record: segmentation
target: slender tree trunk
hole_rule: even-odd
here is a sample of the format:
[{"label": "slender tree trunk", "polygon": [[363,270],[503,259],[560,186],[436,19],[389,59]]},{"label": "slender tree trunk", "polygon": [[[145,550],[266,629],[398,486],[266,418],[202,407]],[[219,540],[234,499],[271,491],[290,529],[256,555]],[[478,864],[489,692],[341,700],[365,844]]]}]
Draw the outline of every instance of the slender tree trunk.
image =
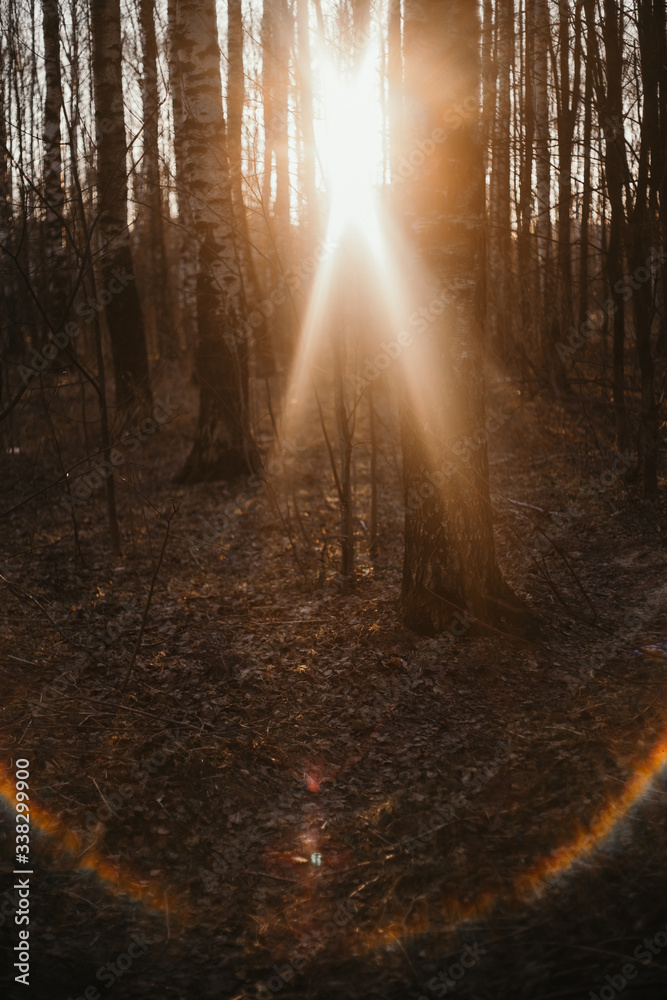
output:
[{"label": "slender tree trunk", "polygon": [[318,227],[318,217],[316,197],[315,170],[315,145],[313,119],[312,73],[311,62],[309,12],[307,0],[296,0],[298,49],[299,87],[301,114],[301,135],[303,147],[303,193],[305,208],[304,219],[308,233],[309,241],[313,239]]},{"label": "slender tree trunk", "polygon": [[250,450],[251,446],[243,358],[246,347],[245,300],[233,237],[233,212],[221,92],[220,53],[218,44],[215,0],[178,0],[174,40],[181,69],[183,121],[182,126],[184,168],[186,172],[195,237],[198,245],[197,304],[198,345],[195,366],[200,388],[200,404],[196,440],[180,479],[190,482],[216,478],[230,479],[251,469]]},{"label": "slender tree trunk", "polygon": [[168,0],[168,59],[170,90],[173,118],[173,145],[175,169],[175,187],[178,205],[178,243],[180,251],[179,284],[179,312],[181,336],[185,345],[191,345],[196,339],[196,295],[197,249],[193,234],[194,229],[189,200],[184,138],[183,131],[185,117],[182,100],[182,74],[175,41],[177,33],[177,12],[178,0]]},{"label": "slender tree trunk", "polygon": [[144,195],[150,260],[148,270],[150,276],[148,294],[153,305],[157,343],[162,357],[175,354],[176,340],[173,316],[173,308],[163,221],[163,206],[160,177],[158,142],[159,122],[159,110],[157,76],[157,48],[154,19],[154,0],[139,0],[139,16],[143,55],[143,71],[141,84],[143,111],[143,136],[144,150],[142,162],[142,185]]},{"label": "slender tree trunk", "polygon": [[376,424],[376,413],[373,387],[372,382],[368,388],[369,431],[370,443],[370,489],[371,495],[370,499],[369,552],[372,559],[378,555],[378,484],[377,461],[378,454]]},{"label": "slender tree trunk", "polygon": [[[520,296],[522,339],[525,338],[532,325],[532,292],[535,268],[532,256],[532,234],[531,229],[533,194],[532,180],[533,168],[533,148],[535,133],[534,79],[532,69],[534,62],[534,0],[525,0],[524,49],[523,63],[524,67],[521,77],[524,86],[521,118],[523,126],[521,150],[518,245]],[[525,356],[524,344],[520,343],[522,356]]]},{"label": "slender tree trunk", "polygon": [[588,288],[589,278],[589,227],[591,207],[591,153],[592,131],[593,77],[593,61],[589,54],[585,62],[584,122],[583,127],[583,166],[579,269],[579,326],[585,323],[588,313],[589,292]]},{"label": "slender tree trunk", "polygon": [[622,291],[623,257],[623,233],[625,222],[625,211],[623,201],[623,184],[627,171],[622,110],[622,69],[617,0],[605,0],[603,33],[605,50],[606,86],[604,81],[602,64],[597,44],[594,0],[584,0],[589,58],[593,59],[595,70],[594,77],[600,128],[605,138],[605,178],[610,207],[607,251],[605,257],[605,271],[613,306],[613,386],[617,447],[622,450],[628,449],[628,431],[625,404],[625,309]]},{"label": "slender tree trunk", "polygon": [[[262,79],[264,122],[264,168],[262,200],[268,228],[271,256],[276,262],[268,277],[268,285],[283,284],[285,274],[291,266],[291,239],[288,113],[290,56],[293,33],[292,17],[286,0],[264,0],[262,24]],[[284,356],[290,358],[295,347],[293,305],[291,301],[285,300],[275,309],[273,327],[276,338],[276,344],[280,344]],[[272,195],[275,175],[275,199]]]},{"label": "slender tree trunk", "polygon": [[[5,83],[3,46],[0,45],[0,316],[0,365],[5,369],[5,359],[19,352],[22,346],[17,310],[15,279],[13,262],[5,251],[14,252],[13,237],[12,191],[10,165],[7,142],[6,122],[10,117],[10,110],[6,105],[6,98],[9,88]],[[6,372],[0,369],[0,400],[4,398]]]},{"label": "slender tree trunk", "polygon": [[[659,126],[652,155],[652,185],[658,198],[658,211],[659,243],[663,252],[667,251],[667,11],[660,0],[656,0],[654,7],[654,23],[659,55],[658,108]],[[657,305],[660,327],[656,347],[656,357],[663,366],[667,357],[667,264],[664,259],[659,266],[657,286]]]},{"label": "slender tree trunk", "polygon": [[652,229],[649,211],[649,177],[664,158],[664,152],[658,144],[660,131],[659,100],[660,59],[663,54],[659,36],[659,21],[653,10],[653,0],[638,0],[638,31],[643,99],[635,199],[629,223],[629,260],[633,276],[645,278],[634,291],[633,302],[636,342],[641,378],[641,406],[639,448],[639,459],[644,495],[652,498],[658,493],[659,412],[655,394],[655,360],[652,343],[652,329],[654,316],[653,285],[650,272],[656,265],[649,260],[649,250],[652,240]]},{"label": "slender tree trunk", "polygon": [[263,209],[268,223],[270,217],[273,164],[274,132],[273,99],[273,76],[274,64],[273,41],[274,31],[273,27],[274,11],[272,0],[263,0],[261,31],[262,57],[262,96],[264,145],[263,158],[262,191],[262,199]]},{"label": "slender tree trunk", "polygon": [[571,240],[572,188],[572,159],[574,132],[579,96],[581,41],[581,2],[577,3],[574,11],[575,23],[573,54],[573,75],[570,66],[570,56],[571,40],[569,18],[571,5],[569,0],[559,0],[559,46],[560,86],[557,86],[559,163],[558,168],[558,259],[560,286],[559,305],[561,331],[568,329],[572,321],[572,263]]},{"label": "slender tree trunk", "polygon": [[540,308],[539,325],[540,352],[543,360],[548,362],[550,332],[548,326],[552,308],[550,297],[551,285],[549,274],[551,266],[550,170],[548,76],[549,19],[548,0],[535,0],[534,82],[535,98],[535,123],[536,145],[535,149],[536,171],[536,192],[537,206],[536,227]]},{"label": "slender tree trunk", "polygon": [[135,279],[127,217],[127,177],[126,154],[127,150],[123,108],[120,0],[91,0],[91,19],[93,42],[93,69],[97,142],[97,206],[99,235],[103,250],[101,258],[102,291],[107,299],[105,310],[112,351],[117,405],[124,410],[133,406],[146,413],[152,408],[148,360],[143,321]]},{"label": "slender tree trunk", "polygon": [[483,149],[483,164],[485,175],[487,172],[490,147],[496,118],[497,75],[497,69],[494,56],[494,19],[493,0],[483,0],[482,68]]},{"label": "slender tree trunk", "polygon": [[[228,0],[228,14],[227,145],[232,199],[237,237],[236,243],[244,285],[245,299],[256,303],[262,300],[253,257],[243,193],[243,176],[242,172],[243,152],[242,128],[245,89],[243,51],[244,33],[241,0]],[[261,321],[254,329],[258,367],[265,376],[273,373],[275,367],[267,321],[262,314]],[[245,369],[248,365],[248,360],[246,356],[241,360]]]},{"label": "slender tree trunk", "polygon": [[276,183],[276,193],[274,209],[279,250],[284,253],[289,246],[290,214],[289,134],[288,129],[289,68],[293,28],[292,19],[286,0],[273,0],[274,5],[273,30],[273,53],[275,60],[273,72],[273,116]]},{"label": "slender tree trunk", "polygon": [[[433,302],[442,303],[444,311],[415,340],[410,352],[419,352],[419,371],[411,378],[410,362],[406,363],[406,393],[402,403],[401,430],[406,521],[402,604],[406,625],[420,631],[439,632],[465,611],[485,623],[518,627],[522,612],[502,577],[495,559],[485,437],[484,382],[481,347],[484,317],[484,178],[479,96],[481,76],[477,6],[450,0],[422,0],[417,16],[414,7],[405,8],[405,88],[411,96],[413,129],[421,136],[447,119],[448,110],[475,100],[477,110],[449,131],[443,141],[408,182],[408,198],[417,220],[411,228],[421,269],[432,276]],[[478,447],[466,447],[477,431]]]},{"label": "slender tree trunk", "polygon": [[235,210],[239,217],[245,216],[242,190],[243,186],[242,165],[243,145],[242,141],[243,109],[245,92],[243,51],[244,37],[242,6],[242,0],[228,0],[227,5],[228,24],[227,37],[227,60],[228,64],[227,87],[227,146],[232,196]]},{"label": "slender tree trunk", "polygon": [[62,177],[61,137],[60,120],[62,101],[59,34],[59,13],[57,0],[42,0],[42,9],[46,92],[44,104],[43,132],[44,150],[44,196],[46,216],[46,249],[48,304],[53,327],[57,328],[63,320],[62,311],[64,303],[64,191]]},{"label": "slender tree trunk", "polygon": [[493,195],[490,210],[490,275],[493,328],[492,339],[500,356],[507,361],[510,346],[510,303],[512,298],[511,285],[513,281],[510,196],[510,136],[511,114],[510,80],[513,55],[514,9],[514,0],[498,0],[497,9],[498,38],[497,75],[497,111],[493,125],[492,161]]}]

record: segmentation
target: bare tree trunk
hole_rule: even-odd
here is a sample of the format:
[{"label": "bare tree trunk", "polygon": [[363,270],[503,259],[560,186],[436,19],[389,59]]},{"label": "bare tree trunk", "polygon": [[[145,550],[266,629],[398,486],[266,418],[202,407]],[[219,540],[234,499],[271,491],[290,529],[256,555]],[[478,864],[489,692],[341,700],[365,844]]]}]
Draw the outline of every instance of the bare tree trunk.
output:
[{"label": "bare tree trunk", "polygon": [[593,76],[593,61],[589,52],[585,64],[584,120],[583,129],[583,168],[580,243],[579,278],[579,326],[585,323],[588,314],[589,253],[591,198],[591,152],[592,130]]},{"label": "bare tree trunk", "polygon": [[605,177],[610,206],[608,245],[605,257],[605,270],[614,312],[613,333],[613,386],[617,447],[623,450],[628,449],[628,431],[625,404],[625,314],[622,290],[623,256],[623,232],[625,221],[623,198],[623,185],[627,170],[622,110],[622,69],[617,0],[605,0],[605,19],[603,27],[607,81],[605,86],[603,69],[597,44],[594,0],[584,0],[589,58],[593,58],[595,69],[594,77],[600,128],[605,138]]},{"label": "bare tree trunk", "polygon": [[293,29],[292,19],[286,0],[273,0],[274,5],[273,28],[273,53],[274,57],[273,80],[273,139],[275,155],[276,189],[274,212],[279,250],[284,253],[289,245],[290,215],[289,135],[288,129],[289,66]]},{"label": "bare tree trunk", "polygon": [[127,149],[123,108],[120,0],[91,0],[91,21],[93,41],[93,69],[97,142],[97,203],[99,235],[103,249],[101,257],[102,289],[107,299],[105,311],[111,343],[115,381],[117,406],[125,409],[135,405],[142,411],[149,411],[152,407],[148,360],[143,321],[134,273],[127,217]]},{"label": "bare tree trunk", "polygon": [[575,25],[573,55],[573,76],[570,69],[570,53],[571,43],[569,19],[571,5],[569,0],[559,0],[559,52],[560,80],[557,88],[559,169],[558,174],[558,255],[560,286],[559,306],[561,331],[565,331],[572,323],[572,264],[571,241],[572,185],[572,158],[574,130],[579,100],[579,89],[581,58],[581,2],[577,3],[574,11]]},{"label": "bare tree trunk", "polygon": [[305,208],[305,221],[309,240],[313,239],[318,227],[318,219],[315,178],[315,146],[313,116],[312,74],[310,44],[309,12],[307,0],[296,0],[298,48],[299,86],[301,110],[301,132],[303,148],[303,175],[302,179]]},{"label": "bare tree trunk", "polygon": [[[667,251],[667,12],[664,5],[656,0],[654,11],[654,21],[659,55],[658,60],[660,66],[658,87],[659,129],[652,155],[653,175],[652,185],[658,198],[658,208],[659,242],[663,252]],[[656,347],[656,356],[659,362],[664,364],[667,357],[667,264],[663,258],[659,268],[657,287],[657,305],[660,327]]]},{"label": "bare tree trunk", "polygon": [[660,145],[659,84],[664,47],[660,43],[660,22],[652,0],[638,0],[638,31],[643,99],[635,200],[629,223],[629,260],[633,276],[646,278],[633,293],[633,305],[637,352],[641,377],[641,406],[639,448],[639,459],[644,495],[652,498],[658,493],[659,411],[655,394],[655,360],[652,343],[652,328],[654,316],[653,283],[649,274],[655,265],[649,261],[649,248],[652,242],[651,223],[649,212],[649,170],[657,168],[666,155]]},{"label": "bare tree trunk", "polygon": [[432,276],[434,301],[442,302],[444,311],[418,336],[410,350],[419,354],[419,377],[412,383],[406,371],[406,394],[402,403],[401,430],[406,521],[402,605],[407,626],[433,633],[448,628],[456,614],[469,613],[485,623],[518,626],[524,612],[503,580],[495,559],[485,436],[478,433],[479,447],[463,450],[460,445],[485,428],[484,381],[481,344],[484,318],[484,233],[485,199],[479,99],[480,81],[479,24],[476,5],[449,0],[422,0],[417,16],[412,5],[405,10],[405,90],[411,95],[413,127],[423,135],[447,118],[450,109],[476,101],[475,111],[451,131],[409,182],[408,198],[417,220],[412,227],[420,264]]},{"label": "bare tree trunk", "polygon": [[[289,65],[293,28],[292,19],[286,0],[264,0],[262,23],[262,78],[264,133],[264,161],[262,197],[273,265],[268,271],[268,286],[283,285],[285,272],[291,267],[289,146],[288,123]],[[273,323],[276,347],[280,344],[280,353],[289,359],[295,348],[293,302],[288,297],[275,308]],[[275,199],[273,180],[275,176]]]},{"label": "bare tree trunk", "polygon": [[352,476],[352,455],[354,428],[354,410],[349,413],[345,399],[344,385],[345,345],[337,336],[332,338],[334,399],[340,461],[339,498],[340,514],[341,574],[344,584],[353,580],[355,563],[354,506]]},{"label": "bare tree trunk", "polygon": [[18,352],[22,346],[17,311],[14,265],[8,254],[14,251],[11,177],[7,141],[6,121],[10,117],[6,102],[3,46],[0,44],[0,317],[0,401],[4,398],[7,371],[5,365],[7,359]]},{"label": "bare tree trunk", "polygon": [[532,69],[534,62],[534,8],[535,0],[525,0],[524,23],[523,71],[520,78],[523,82],[522,109],[521,119],[522,126],[518,239],[517,244],[520,293],[521,329],[520,353],[522,357],[526,357],[525,346],[523,342],[532,324],[532,292],[535,269],[532,251],[532,234],[531,230],[533,191],[532,184],[533,162],[533,146],[535,135],[534,79]]},{"label": "bare tree trunk", "polygon": [[64,301],[64,191],[62,177],[61,137],[60,120],[62,101],[59,34],[59,13],[57,0],[42,0],[45,78],[46,88],[43,125],[44,157],[44,196],[46,216],[46,249],[48,304],[52,327],[57,328],[64,318],[62,312]]},{"label": "bare tree trunk", "polygon": [[169,356],[175,354],[176,342],[173,314],[173,305],[169,275],[163,221],[163,207],[160,178],[158,143],[159,121],[159,111],[157,77],[157,47],[154,20],[154,0],[139,0],[139,17],[143,55],[143,71],[141,84],[143,111],[143,136],[142,185],[145,202],[148,242],[150,252],[148,297],[153,306],[157,342],[161,356]]},{"label": "bare tree trunk", "polygon": [[371,558],[375,558],[378,553],[378,485],[377,462],[378,453],[376,425],[376,413],[373,387],[372,382],[368,388],[369,429],[370,443],[370,486],[371,496],[370,500],[369,551]]},{"label": "bare tree trunk", "polygon": [[497,77],[497,113],[493,124],[492,163],[492,202],[490,208],[490,274],[492,290],[492,339],[500,356],[507,361],[510,345],[510,302],[512,298],[511,286],[513,278],[510,197],[510,129],[511,119],[510,74],[513,56],[514,0],[498,0],[497,9],[498,35]]},{"label": "bare tree trunk", "polygon": [[535,149],[536,171],[536,190],[537,206],[536,227],[540,310],[539,323],[540,352],[544,361],[548,359],[548,341],[550,335],[548,325],[552,304],[549,300],[550,285],[549,272],[551,264],[550,173],[548,77],[549,18],[548,0],[535,0],[534,82],[535,98],[535,123],[536,145]]},{"label": "bare tree trunk", "polygon": [[[243,192],[242,158],[243,154],[242,131],[245,87],[244,78],[243,46],[244,36],[241,0],[228,0],[228,14],[227,143],[231,188],[235,225],[238,235],[237,244],[246,300],[258,303],[261,297],[252,251]],[[262,316],[261,321],[254,329],[258,367],[264,376],[271,374],[275,367],[266,317]],[[245,369],[248,365],[248,360],[246,356],[242,360]]]},{"label": "bare tree trunk", "polygon": [[483,147],[483,164],[485,175],[488,169],[488,162],[491,139],[493,135],[496,116],[497,79],[497,70],[494,54],[494,17],[493,0],[483,0],[482,68]]},{"label": "bare tree trunk", "polygon": [[261,31],[262,57],[262,94],[264,145],[262,185],[262,202],[265,215],[268,223],[270,213],[273,165],[274,131],[273,102],[273,78],[274,64],[273,41],[274,30],[273,28],[274,12],[272,0],[263,0]]},{"label": "bare tree trunk", "polygon": [[190,209],[183,130],[185,117],[182,101],[182,74],[175,42],[177,31],[176,24],[178,0],[168,0],[168,57],[170,90],[173,118],[173,144],[175,167],[175,186],[178,205],[178,215],[179,229],[178,238],[180,250],[179,286],[180,290],[179,311],[181,335],[186,345],[192,344],[196,337],[196,293],[197,249],[193,234],[193,223]]},{"label": "bare tree trunk", "polygon": [[182,127],[184,168],[186,172],[195,237],[198,245],[197,298],[198,345],[195,366],[200,388],[200,408],[195,442],[180,479],[190,482],[216,478],[231,479],[251,469],[247,393],[242,359],[246,349],[245,301],[233,236],[233,212],[221,92],[220,55],[218,43],[215,0],[178,0],[174,40],[181,68],[183,120]]}]

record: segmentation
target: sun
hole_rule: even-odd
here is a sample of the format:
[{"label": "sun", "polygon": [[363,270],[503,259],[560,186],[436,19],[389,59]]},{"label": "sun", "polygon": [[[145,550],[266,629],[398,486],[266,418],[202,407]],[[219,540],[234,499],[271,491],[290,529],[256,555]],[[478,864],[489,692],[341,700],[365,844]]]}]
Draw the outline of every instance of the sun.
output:
[{"label": "sun", "polygon": [[371,235],[377,225],[377,183],[380,178],[382,163],[382,117],[377,85],[377,54],[373,45],[369,45],[355,74],[347,78],[329,57],[324,59],[323,86],[323,112],[321,154],[321,165],[329,203],[328,237],[334,241],[340,239],[346,230],[354,228]]}]

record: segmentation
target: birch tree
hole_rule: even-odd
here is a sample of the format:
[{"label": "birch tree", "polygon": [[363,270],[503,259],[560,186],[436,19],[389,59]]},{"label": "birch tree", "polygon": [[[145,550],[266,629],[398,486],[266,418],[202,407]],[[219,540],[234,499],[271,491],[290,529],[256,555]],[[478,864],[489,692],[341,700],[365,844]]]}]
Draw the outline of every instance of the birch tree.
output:
[{"label": "birch tree", "polygon": [[[244,44],[244,32],[241,0],[228,0],[227,8],[228,16],[227,50],[228,58],[227,95],[227,147],[234,218],[237,235],[237,247],[242,270],[245,298],[252,301],[259,301],[261,297],[253,255],[243,190],[243,115],[245,87],[243,48]],[[274,365],[268,326],[264,316],[254,328],[254,337],[257,349],[256,354],[259,366],[264,375],[273,373]],[[248,362],[244,357],[244,368]]]},{"label": "birch tree", "polygon": [[182,166],[188,181],[187,191],[194,235],[197,245],[197,270],[196,291],[198,340],[194,368],[200,391],[198,421],[195,441],[180,479],[189,482],[217,478],[230,479],[251,470],[249,426],[247,412],[247,389],[242,361],[246,345],[244,296],[240,267],[234,243],[232,201],[223,109],[215,0],[177,0],[173,42],[180,67],[182,122]]}]

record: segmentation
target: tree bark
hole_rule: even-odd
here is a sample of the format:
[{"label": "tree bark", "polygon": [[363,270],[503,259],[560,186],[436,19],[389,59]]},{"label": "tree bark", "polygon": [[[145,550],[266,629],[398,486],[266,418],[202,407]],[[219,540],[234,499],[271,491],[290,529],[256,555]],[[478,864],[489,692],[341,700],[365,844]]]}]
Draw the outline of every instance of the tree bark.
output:
[{"label": "tree bark", "polygon": [[[412,4],[405,11],[405,86],[414,141],[448,121],[459,121],[458,127],[447,127],[445,139],[408,181],[408,220],[420,270],[431,276],[433,295],[430,313],[438,316],[421,331],[410,351],[419,353],[419,370],[411,380],[410,361],[406,361],[406,389],[401,408],[401,433],[406,514],[402,607],[407,626],[428,633],[442,631],[465,612],[481,622],[503,628],[521,628],[525,612],[503,580],[495,556],[488,477],[484,403],[484,380],[481,343],[484,318],[485,196],[479,96],[481,76],[477,6],[450,0],[422,0],[418,14]],[[459,106],[472,109],[465,117],[448,114]]]},{"label": "tree bark", "polygon": [[[244,283],[245,299],[259,303],[261,296],[253,256],[243,192],[243,176],[242,172],[243,152],[242,132],[244,96],[245,92],[243,52],[244,33],[241,0],[228,0],[228,14],[227,145],[232,199],[239,257]],[[272,374],[275,368],[267,320],[262,316],[261,322],[254,329],[258,367],[264,376]],[[248,365],[248,358],[244,356],[241,361],[246,370]]]},{"label": "tree bark", "polygon": [[143,114],[143,140],[144,148],[141,173],[150,260],[148,270],[150,276],[148,292],[154,313],[157,345],[162,356],[173,356],[176,350],[176,339],[163,219],[163,209],[158,150],[159,110],[157,76],[157,48],[154,19],[154,0],[139,0],[139,19],[142,42],[143,70],[141,83]]},{"label": "tree bark", "polygon": [[485,175],[487,172],[490,146],[496,114],[497,80],[497,69],[494,54],[494,15],[493,0],[483,0],[482,64],[482,100],[483,122],[483,164]]},{"label": "tree bark", "polygon": [[97,144],[97,206],[99,235],[102,247],[101,262],[102,289],[107,299],[105,310],[112,351],[117,407],[126,410],[136,406],[142,412],[150,411],[152,404],[148,359],[143,321],[135,279],[127,218],[127,148],[123,108],[120,0],[91,0],[91,19],[93,46],[93,71]]},{"label": "tree bark", "polygon": [[197,251],[193,233],[193,226],[189,201],[183,131],[184,115],[182,100],[182,74],[175,41],[177,33],[177,0],[168,0],[168,67],[173,119],[173,142],[175,173],[175,187],[178,205],[179,232],[178,237],[180,253],[179,270],[179,325],[183,342],[188,345],[196,341],[196,289]]},{"label": "tree bark", "polygon": [[[665,155],[660,145],[659,84],[664,47],[660,43],[660,23],[652,0],[638,0],[638,32],[643,102],[640,129],[640,143],[634,205],[629,221],[629,261],[634,278],[644,277],[649,280],[639,281],[632,298],[635,326],[636,344],[641,376],[641,404],[639,446],[639,460],[644,496],[655,497],[658,491],[659,423],[659,410],[655,394],[655,359],[652,341],[652,330],[654,315],[654,281],[650,274],[656,265],[650,261],[649,250],[652,230],[649,208],[649,188],[651,175],[659,179],[659,169]],[[658,204],[657,190],[653,201]]]},{"label": "tree bark", "polygon": [[183,120],[182,124],[183,158],[198,256],[196,293],[198,340],[195,369],[200,388],[199,416],[195,442],[180,479],[189,482],[219,478],[230,479],[251,470],[251,441],[247,410],[247,390],[243,361],[246,345],[245,303],[241,276],[233,236],[233,211],[221,91],[220,54],[218,42],[215,0],[178,0],[174,41],[181,70]]},{"label": "tree bark", "polygon": [[548,0],[535,0],[534,81],[535,103],[535,124],[536,198],[537,202],[536,227],[540,311],[539,324],[540,351],[543,361],[548,361],[550,332],[548,326],[552,310],[550,272],[551,264],[550,169],[548,80],[549,17]]},{"label": "tree bark", "polygon": [[593,75],[593,64],[592,55],[588,53],[585,63],[583,144],[583,167],[582,190],[581,221],[579,250],[580,254],[579,265],[579,327],[587,321],[589,294],[588,293],[589,273],[589,242],[591,203],[591,153],[592,131]]},{"label": "tree bark", "polygon": [[514,0],[498,0],[497,8],[498,36],[497,75],[497,112],[494,119],[492,133],[492,202],[490,208],[490,263],[489,276],[491,280],[492,327],[491,340],[501,358],[507,361],[510,348],[510,302],[512,298],[511,286],[513,281],[510,194],[510,134],[511,114],[510,77],[513,58]]},{"label": "tree bark", "polygon": [[594,0],[584,0],[587,28],[588,50],[596,68],[594,79],[600,128],[605,138],[605,178],[610,207],[610,214],[607,251],[605,257],[605,271],[613,306],[613,390],[617,448],[627,450],[629,441],[625,402],[625,309],[622,291],[623,253],[623,233],[625,222],[625,211],[623,201],[623,184],[627,169],[622,111],[622,67],[617,0],[605,0],[603,33],[605,50],[606,84],[597,43]]},{"label": "tree bark", "polygon": [[293,31],[292,17],[285,0],[273,0],[274,5],[272,50],[274,58],[273,77],[273,142],[275,157],[276,183],[276,194],[274,208],[279,252],[286,253],[289,244],[290,212],[289,137],[288,128],[289,65]]},{"label": "tree bark", "polygon": [[16,291],[13,264],[5,250],[13,252],[13,232],[12,189],[7,139],[6,123],[9,115],[6,99],[5,71],[3,46],[0,46],[0,313],[3,317],[1,329],[0,356],[0,402],[4,399],[7,373],[5,369],[6,359],[19,351],[22,345],[22,340],[18,318]]},{"label": "tree bark", "polygon": [[566,330],[572,322],[572,264],[571,241],[572,186],[572,158],[575,124],[579,99],[581,40],[581,2],[577,3],[574,12],[575,22],[573,56],[573,75],[570,69],[570,0],[559,0],[559,48],[560,84],[557,88],[558,124],[558,258],[560,285],[559,306],[561,330]]},{"label": "tree bark", "polygon": [[[523,86],[521,119],[522,123],[518,238],[517,242],[521,319],[521,332],[523,341],[532,325],[532,292],[535,269],[532,257],[532,234],[531,229],[533,194],[532,180],[533,166],[533,147],[535,136],[535,117],[534,80],[532,69],[534,62],[534,8],[535,0],[525,0],[524,25],[523,70],[521,76]],[[521,354],[524,359],[526,355],[524,344],[520,341]]]},{"label": "tree bark", "polygon": [[305,207],[304,218],[309,241],[313,240],[318,227],[318,218],[315,177],[315,146],[313,116],[312,71],[311,62],[309,12],[307,0],[296,0],[298,48],[299,86],[301,114],[301,135],[303,147],[302,181],[303,185],[303,198]]},{"label": "tree bark", "polygon": [[56,330],[63,321],[62,311],[64,304],[64,236],[64,191],[62,177],[61,137],[60,118],[63,99],[60,68],[59,15],[57,0],[42,0],[44,56],[46,90],[43,115],[44,169],[44,197],[46,217],[46,250],[48,305],[52,327]]},{"label": "tree bark", "polygon": [[[292,15],[285,0],[264,0],[262,22],[262,80],[264,127],[264,169],[262,193],[263,206],[274,264],[268,272],[268,283],[270,287],[283,284],[284,277],[291,265],[291,241],[288,113],[290,56],[293,33]],[[284,301],[275,308],[273,324],[276,348],[280,344],[280,353],[289,360],[295,348],[293,305],[290,301]],[[275,174],[275,198],[272,197],[274,188],[272,182]]]}]

